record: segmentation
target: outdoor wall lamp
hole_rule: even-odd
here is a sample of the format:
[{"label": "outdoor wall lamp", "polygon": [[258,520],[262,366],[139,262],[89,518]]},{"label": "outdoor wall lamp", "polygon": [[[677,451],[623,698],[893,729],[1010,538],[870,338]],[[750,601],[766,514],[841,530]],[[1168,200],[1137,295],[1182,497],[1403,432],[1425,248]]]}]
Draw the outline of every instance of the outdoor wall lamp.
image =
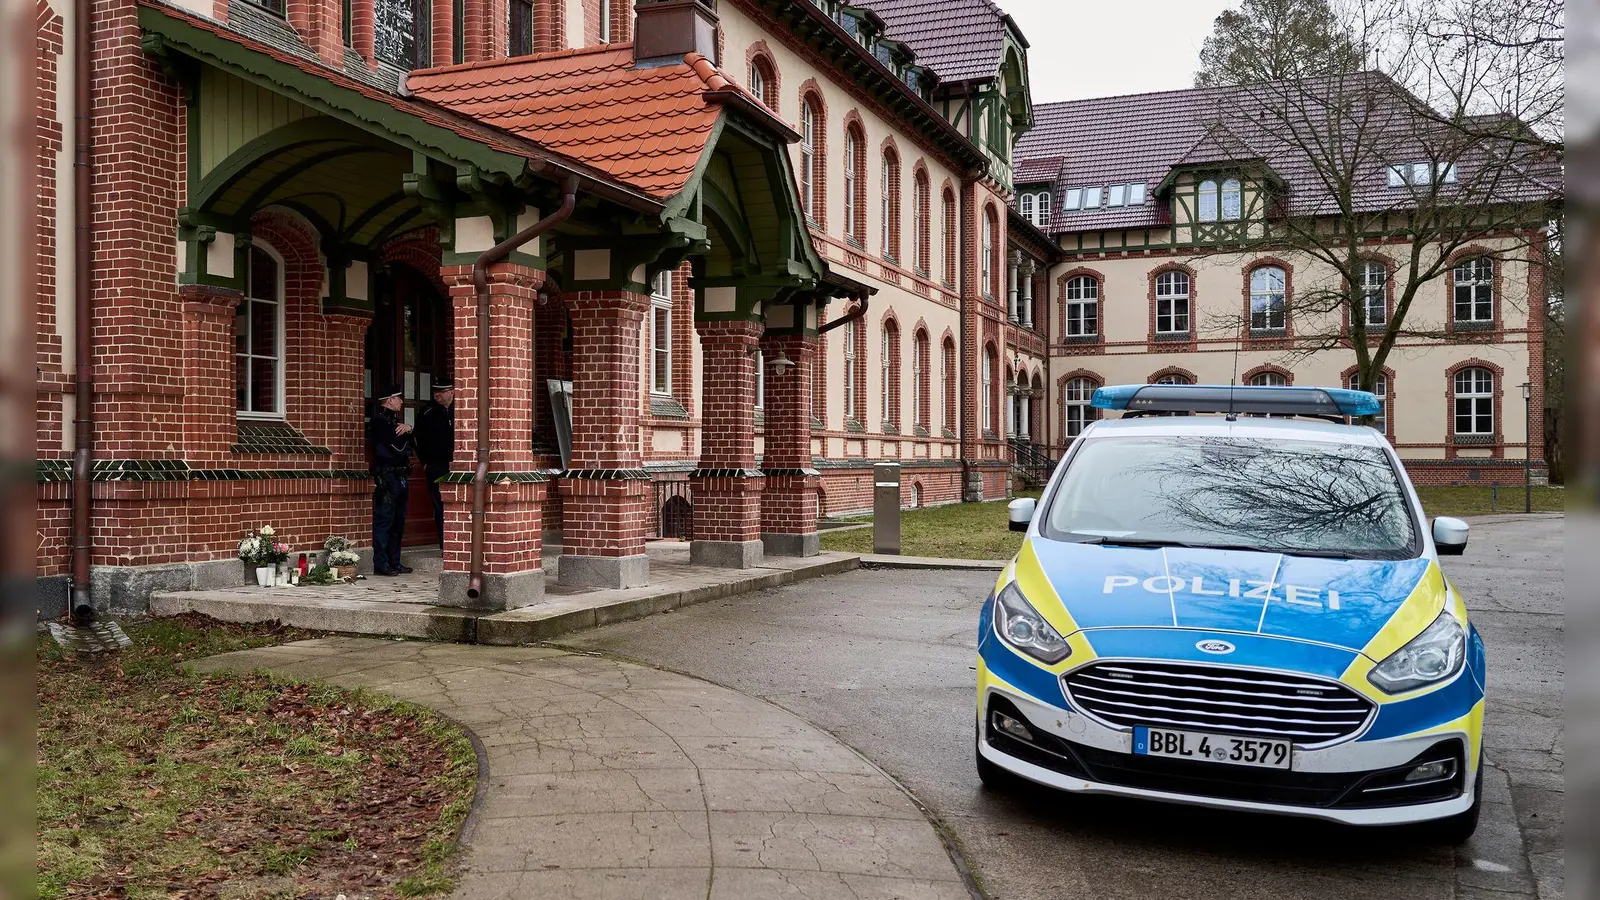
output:
[{"label": "outdoor wall lamp", "polygon": [[786,374],[787,370],[796,367],[796,363],[791,360],[780,350],[776,358],[772,360],[770,364],[776,375],[780,377]]}]

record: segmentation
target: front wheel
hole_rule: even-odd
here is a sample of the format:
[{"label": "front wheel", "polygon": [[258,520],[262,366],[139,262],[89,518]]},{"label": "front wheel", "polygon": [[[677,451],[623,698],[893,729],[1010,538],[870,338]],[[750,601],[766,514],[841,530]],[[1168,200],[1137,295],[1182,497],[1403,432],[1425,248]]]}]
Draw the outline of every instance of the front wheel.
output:
[{"label": "front wheel", "polygon": [[976,731],[976,738],[974,748],[977,772],[983,786],[986,790],[1000,794],[1015,794],[1023,783],[1023,779],[984,757],[978,745],[982,740],[981,726]]},{"label": "front wheel", "polygon": [[1471,806],[1466,810],[1453,816],[1430,823],[1424,827],[1429,838],[1438,843],[1454,846],[1467,842],[1475,832],[1480,820],[1483,794],[1483,764],[1481,756],[1474,785],[1474,798]]}]

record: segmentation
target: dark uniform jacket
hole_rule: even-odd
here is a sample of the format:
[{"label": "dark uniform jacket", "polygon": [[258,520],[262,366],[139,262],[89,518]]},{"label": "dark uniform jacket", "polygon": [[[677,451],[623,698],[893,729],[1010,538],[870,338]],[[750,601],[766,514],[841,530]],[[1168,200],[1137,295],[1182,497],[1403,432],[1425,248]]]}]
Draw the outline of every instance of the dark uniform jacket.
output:
[{"label": "dark uniform jacket", "polygon": [[453,458],[454,442],[454,409],[429,400],[419,414],[415,434],[418,457],[430,471],[446,472]]},{"label": "dark uniform jacket", "polygon": [[401,424],[401,420],[395,413],[381,407],[373,414],[369,428],[370,439],[374,448],[374,465],[381,469],[385,468],[408,467],[413,449],[413,432],[405,435],[396,434],[396,427]]}]

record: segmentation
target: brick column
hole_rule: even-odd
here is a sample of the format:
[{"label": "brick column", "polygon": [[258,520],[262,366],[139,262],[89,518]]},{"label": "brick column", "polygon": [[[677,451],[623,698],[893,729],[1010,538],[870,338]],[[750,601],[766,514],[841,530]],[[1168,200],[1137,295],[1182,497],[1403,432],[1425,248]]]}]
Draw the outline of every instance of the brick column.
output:
[{"label": "brick column", "polygon": [[[761,537],[766,553],[776,556],[812,556],[821,552],[817,530],[819,474],[812,466],[811,437],[813,366],[818,360],[819,337],[800,335],[770,335],[761,342],[769,370],[766,378],[763,469],[766,479],[761,498]],[[769,367],[772,361],[785,357],[795,365],[781,374]]]},{"label": "brick column", "polygon": [[652,494],[650,475],[642,468],[639,444],[641,327],[650,303],[648,297],[623,290],[568,293],[572,330],[572,439],[570,467],[559,483],[563,502],[563,550],[559,565],[559,581],[564,585],[616,588],[636,587],[648,583],[649,565],[645,550]]},{"label": "brick column", "polygon": [[484,509],[483,562],[484,582],[478,599],[466,597],[471,560],[472,475],[476,465],[477,417],[479,408],[477,307],[470,266],[443,266],[440,272],[450,291],[454,332],[455,426],[454,464],[441,492],[445,510],[440,602],[447,605],[504,610],[535,603],[543,599],[542,540],[545,476],[535,470],[531,440],[531,418],[534,401],[532,328],[536,294],[544,279],[544,272],[518,264],[500,263],[490,269],[490,338],[492,391],[490,395],[489,480]]},{"label": "brick column", "polygon": [[236,436],[235,355],[234,316],[242,295],[237,290],[187,284],[178,291],[183,302],[184,428],[184,457],[193,469],[226,468],[230,466],[231,448]]},{"label": "brick column", "polygon": [[762,562],[761,521],[762,474],[755,467],[754,422],[755,386],[754,360],[764,325],[750,321],[714,321],[697,323],[702,347],[701,450],[698,468],[691,474],[694,526],[691,560],[695,564],[748,569]]}]

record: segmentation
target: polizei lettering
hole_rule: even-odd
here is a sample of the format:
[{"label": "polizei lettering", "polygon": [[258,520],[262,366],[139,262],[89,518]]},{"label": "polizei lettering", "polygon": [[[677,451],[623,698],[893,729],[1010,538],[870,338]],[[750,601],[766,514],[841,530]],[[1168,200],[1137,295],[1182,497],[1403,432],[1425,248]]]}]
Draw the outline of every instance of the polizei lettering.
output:
[{"label": "polizei lettering", "polygon": [[1202,596],[1225,596],[1249,600],[1269,601],[1276,600],[1298,606],[1335,611],[1342,609],[1338,591],[1259,580],[1235,579],[1208,581],[1202,577],[1154,576],[1143,579],[1126,575],[1110,575],[1105,578],[1103,593],[1112,594],[1119,590],[1140,588],[1151,593],[1168,594],[1184,593]]}]

